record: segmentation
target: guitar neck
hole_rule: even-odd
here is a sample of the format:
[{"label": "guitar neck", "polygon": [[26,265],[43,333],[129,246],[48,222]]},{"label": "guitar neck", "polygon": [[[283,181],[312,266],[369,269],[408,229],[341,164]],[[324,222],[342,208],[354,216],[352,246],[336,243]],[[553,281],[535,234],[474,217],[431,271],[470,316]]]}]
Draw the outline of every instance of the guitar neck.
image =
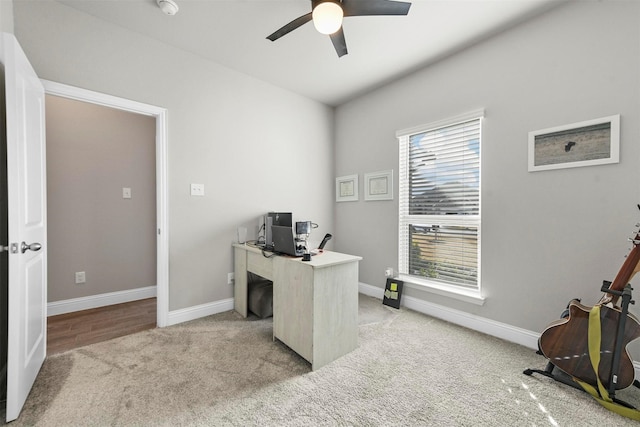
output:
[{"label": "guitar neck", "polygon": [[[633,247],[609,288],[611,290],[622,291],[640,269],[640,233],[638,233],[633,241],[634,246]],[[611,302],[615,305],[620,297],[611,294],[607,294],[602,298],[607,301],[603,303]]]}]

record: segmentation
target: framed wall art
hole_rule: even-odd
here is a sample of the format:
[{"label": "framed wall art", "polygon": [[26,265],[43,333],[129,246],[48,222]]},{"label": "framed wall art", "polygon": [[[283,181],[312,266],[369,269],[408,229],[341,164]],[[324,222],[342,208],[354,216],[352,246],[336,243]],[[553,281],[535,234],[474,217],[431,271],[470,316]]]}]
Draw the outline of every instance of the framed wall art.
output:
[{"label": "framed wall art", "polygon": [[358,190],[358,174],[352,175],[344,176],[336,178],[336,202],[352,201],[356,201],[359,199]]},{"label": "framed wall art", "polygon": [[365,174],[365,200],[369,201],[374,200],[393,200],[393,170],[386,170],[388,171],[383,171]]},{"label": "framed wall art", "polygon": [[556,169],[619,163],[620,115],[614,115],[597,119],[530,132],[528,140],[528,168],[529,172]]}]

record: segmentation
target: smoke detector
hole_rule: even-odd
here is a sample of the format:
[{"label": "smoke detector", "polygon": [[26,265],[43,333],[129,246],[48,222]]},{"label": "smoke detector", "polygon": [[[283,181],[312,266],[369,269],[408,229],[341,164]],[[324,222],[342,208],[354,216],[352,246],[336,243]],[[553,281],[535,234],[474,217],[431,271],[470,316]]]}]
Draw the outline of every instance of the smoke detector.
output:
[{"label": "smoke detector", "polygon": [[162,11],[164,13],[167,15],[172,16],[176,14],[179,10],[179,8],[177,4],[172,0],[156,0],[159,7]]}]

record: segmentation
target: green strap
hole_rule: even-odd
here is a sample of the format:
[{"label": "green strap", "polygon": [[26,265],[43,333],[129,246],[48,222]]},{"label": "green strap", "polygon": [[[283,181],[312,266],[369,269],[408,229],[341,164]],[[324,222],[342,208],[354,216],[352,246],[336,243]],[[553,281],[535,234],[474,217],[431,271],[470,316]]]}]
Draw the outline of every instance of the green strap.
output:
[{"label": "green strap", "polygon": [[590,394],[603,406],[609,410],[631,419],[640,420],[640,411],[618,404],[611,399],[606,389],[601,382],[598,374],[599,370],[601,341],[600,306],[598,305],[592,308],[589,315],[588,338],[589,357],[596,376],[598,389],[576,378],[574,380],[581,385],[584,390]]}]

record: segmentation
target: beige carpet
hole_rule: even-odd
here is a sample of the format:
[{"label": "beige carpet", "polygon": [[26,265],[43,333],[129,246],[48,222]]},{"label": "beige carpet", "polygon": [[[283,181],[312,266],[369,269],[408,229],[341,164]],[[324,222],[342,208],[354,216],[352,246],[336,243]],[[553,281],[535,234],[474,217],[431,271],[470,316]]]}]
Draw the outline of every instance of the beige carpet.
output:
[{"label": "beige carpet", "polygon": [[[74,350],[47,358],[21,415],[11,426],[404,426],[635,426],[639,424],[604,409],[585,393],[543,377],[522,375],[523,369],[531,367],[545,368],[545,359],[529,349],[487,336],[405,309],[397,310],[382,305],[380,300],[360,296],[359,349],[313,373],[310,365],[279,342],[272,342],[272,320],[242,319],[232,311],[167,328],[151,330]],[[640,406],[640,390],[631,387],[618,393],[618,397]]]}]

